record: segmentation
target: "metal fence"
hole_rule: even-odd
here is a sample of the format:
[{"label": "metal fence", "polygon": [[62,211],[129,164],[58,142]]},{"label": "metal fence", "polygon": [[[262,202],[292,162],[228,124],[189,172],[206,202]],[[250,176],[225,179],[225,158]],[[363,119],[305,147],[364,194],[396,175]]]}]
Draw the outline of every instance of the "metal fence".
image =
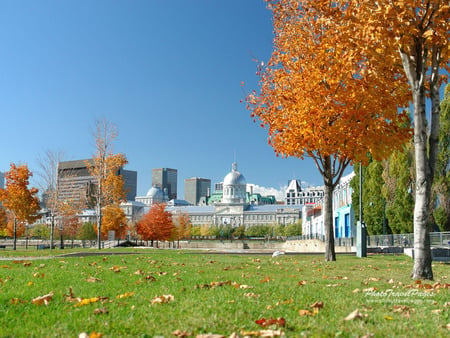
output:
[{"label": "metal fence", "polygon": [[[387,246],[406,247],[406,248],[414,246],[414,234],[411,233],[407,234],[400,234],[378,235],[367,236],[367,246],[375,246],[380,247]],[[432,232],[430,235],[430,242],[432,247],[450,247],[450,232]],[[356,246],[356,238],[352,237],[353,238],[335,238],[335,246]],[[315,234],[316,235],[308,235],[289,237],[286,240],[306,240],[317,239],[323,241],[325,240],[324,236]]]},{"label": "metal fence", "polygon": [[[98,248],[97,241],[93,240],[65,240],[55,239],[53,242],[53,249],[70,248]],[[21,238],[16,241],[16,250],[39,249],[50,249],[51,241],[48,239],[31,239]],[[1,254],[1,250],[13,250],[13,239],[7,238],[0,238],[0,256]],[[116,246],[120,243],[116,240],[106,240],[101,242],[102,248],[111,248]]]}]

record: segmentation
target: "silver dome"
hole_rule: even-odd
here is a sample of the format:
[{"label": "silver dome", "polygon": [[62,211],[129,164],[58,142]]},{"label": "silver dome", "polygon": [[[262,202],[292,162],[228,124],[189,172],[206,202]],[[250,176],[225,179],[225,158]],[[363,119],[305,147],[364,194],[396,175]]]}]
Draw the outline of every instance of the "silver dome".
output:
[{"label": "silver dome", "polygon": [[161,189],[160,189],[157,187],[152,187],[147,193],[146,197],[150,197],[154,199],[158,199],[162,200],[164,198],[164,194]]},{"label": "silver dome", "polygon": [[235,185],[246,185],[246,181],[244,176],[238,171],[237,170],[237,163],[233,163],[232,167],[232,171],[225,176],[223,183],[224,186]]}]

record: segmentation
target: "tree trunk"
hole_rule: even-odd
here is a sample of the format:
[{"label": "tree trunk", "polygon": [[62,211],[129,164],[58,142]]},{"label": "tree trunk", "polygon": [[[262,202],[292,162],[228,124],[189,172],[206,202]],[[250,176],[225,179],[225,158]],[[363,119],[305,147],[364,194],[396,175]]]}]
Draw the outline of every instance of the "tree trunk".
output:
[{"label": "tree trunk", "polygon": [[13,236],[13,250],[16,250],[17,234],[17,226],[16,219],[14,216]]},{"label": "tree trunk", "polygon": [[415,151],[416,173],[416,180],[414,216],[414,265],[412,275],[412,279],[433,279],[431,251],[429,233],[429,209],[431,193],[432,178],[432,174],[428,156],[427,141],[427,125],[425,103],[425,88],[417,83],[413,89],[414,119],[414,139]]},{"label": "tree trunk", "polygon": [[[416,170],[416,182],[414,216],[414,265],[411,277],[414,279],[433,279],[431,251],[429,233],[429,223],[431,191],[436,156],[434,152],[436,151],[434,141],[436,129],[436,125],[431,125],[430,141],[432,142],[428,145],[426,112],[425,99],[425,90],[426,70],[428,54],[428,49],[424,46],[423,41],[419,39],[414,44],[415,54],[411,55],[400,49],[400,54],[405,72],[412,88],[414,111],[414,138]],[[439,61],[436,55],[432,55],[432,60],[433,64]],[[435,123],[436,114],[433,114],[431,123]],[[432,75],[437,70],[432,68]],[[428,157],[428,150],[430,151],[430,157]]]},{"label": "tree trunk", "polygon": [[333,183],[331,163],[331,157],[325,157],[324,162],[324,188],[323,211],[323,216],[325,239],[325,261],[336,261],[335,246],[334,241],[333,218],[333,206],[332,202],[333,188]]}]

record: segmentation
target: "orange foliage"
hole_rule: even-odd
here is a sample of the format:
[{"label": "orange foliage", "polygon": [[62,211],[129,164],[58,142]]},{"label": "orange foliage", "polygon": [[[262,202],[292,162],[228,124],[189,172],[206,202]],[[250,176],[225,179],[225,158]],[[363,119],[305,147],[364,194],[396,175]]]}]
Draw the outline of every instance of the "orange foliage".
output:
[{"label": "orange foliage", "polygon": [[106,239],[108,235],[108,231],[115,231],[116,238],[123,238],[126,232],[127,228],[127,219],[124,212],[120,206],[116,204],[112,204],[104,208],[103,214],[102,227],[101,231],[103,239]]},{"label": "orange foliage", "polygon": [[137,224],[137,233],[145,240],[167,240],[171,239],[172,234],[174,230],[174,226],[171,213],[166,211],[165,210],[166,205],[162,203],[160,204],[156,204],[151,207],[150,211],[141,218]]},{"label": "orange foliage", "polygon": [[302,158],[305,152],[323,167],[323,159],[332,156],[342,163],[347,160],[367,163],[370,154],[374,159],[382,159],[410,138],[409,119],[407,113],[398,113],[398,106],[406,106],[409,98],[408,86],[400,64],[384,59],[385,49],[384,45],[369,46],[377,50],[378,59],[368,55],[364,36],[358,33],[359,26],[350,19],[358,7],[351,2],[316,0],[299,1],[295,0],[284,0],[274,1],[266,0],[273,14],[275,36],[273,53],[268,65],[260,65],[261,90],[259,95],[254,92],[246,98],[253,117],[258,117],[269,130],[269,142],[278,154]]},{"label": "orange foliage", "polygon": [[2,207],[0,205],[0,230],[5,229],[7,225],[7,217],[6,210]]},{"label": "orange foliage", "polygon": [[9,171],[5,175],[6,184],[4,189],[0,189],[0,200],[3,204],[4,207],[12,213],[14,219],[19,223],[30,223],[37,219],[37,212],[40,208],[37,196],[38,189],[34,188],[28,189],[29,179],[32,175],[27,166],[27,165],[16,166],[16,165],[12,163]]},{"label": "orange foliage", "polygon": [[[17,237],[21,237],[25,234],[26,228],[24,223],[17,223],[16,226],[16,235]],[[14,235],[14,220],[12,219],[9,221],[8,221],[6,229],[7,234],[9,237],[13,237]]]},{"label": "orange foliage", "polygon": [[190,238],[191,231],[191,227],[189,215],[185,213],[182,213],[174,217],[174,222],[175,228],[173,232],[173,239],[175,240],[186,239]]}]

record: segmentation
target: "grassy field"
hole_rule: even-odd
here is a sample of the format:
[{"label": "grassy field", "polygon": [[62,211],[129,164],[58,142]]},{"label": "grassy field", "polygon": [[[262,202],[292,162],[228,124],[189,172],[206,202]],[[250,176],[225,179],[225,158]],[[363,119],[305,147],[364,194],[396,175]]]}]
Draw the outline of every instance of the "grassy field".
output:
[{"label": "grassy field", "polygon": [[[238,336],[263,336],[270,337],[282,335],[287,337],[358,336],[427,336],[448,337],[450,333],[450,305],[449,288],[450,265],[434,263],[435,280],[416,282],[409,279],[413,261],[404,256],[373,256],[363,259],[350,256],[338,256],[338,262],[324,262],[321,256],[289,255],[276,257],[257,255],[221,255],[152,249],[145,254],[108,256],[106,249],[100,256],[70,257],[41,260],[21,260],[18,256],[8,261],[0,261],[0,336],[28,337],[33,336],[54,336],[75,337],[84,332],[92,336],[116,337],[121,336],[160,337],[193,336],[210,333],[228,337],[234,333]],[[355,310],[359,310],[353,319],[345,318]]]}]

